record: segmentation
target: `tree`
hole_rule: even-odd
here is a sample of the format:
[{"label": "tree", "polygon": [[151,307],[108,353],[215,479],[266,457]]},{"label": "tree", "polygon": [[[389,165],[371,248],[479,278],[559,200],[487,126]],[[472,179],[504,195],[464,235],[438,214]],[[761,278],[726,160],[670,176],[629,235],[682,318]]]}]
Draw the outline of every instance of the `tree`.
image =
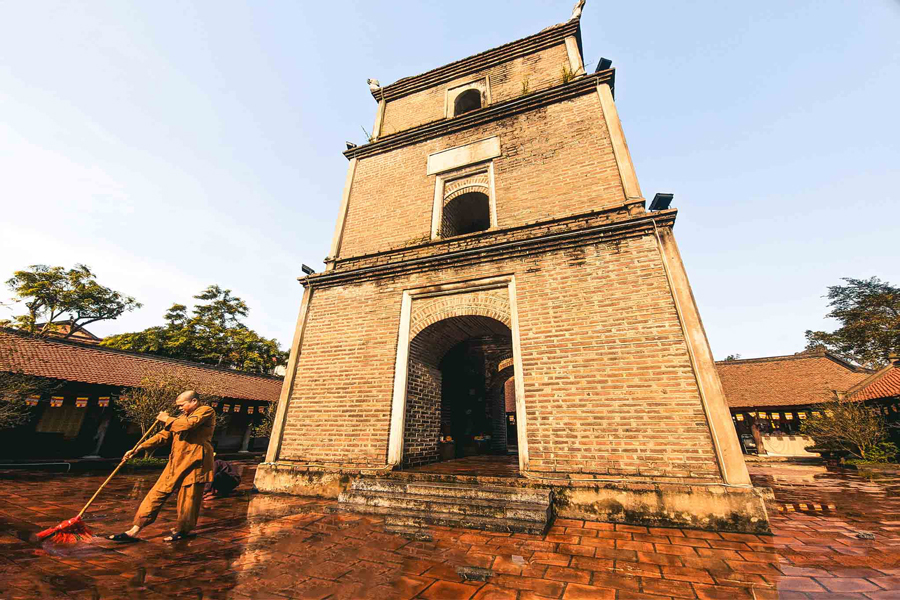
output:
[{"label": "tree", "polygon": [[868,279],[842,278],[847,285],[829,286],[827,296],[831,310],[826,316],[839,320],[840,327],[831,333],[820,331],[806,331],[807,348],[822,347],[835,354],[867,367],[874,368],[884,366],[892,354],[900,351],[900,289],[875,277]]},{"label": "tree", "polygon": [[155,424],[157,415],[162,411],[168,412],[174,416],[178,414],[175,402],[178,395],[187,390],[195,390],[206,403],[219,397],[212,395],[182,370],[173,369],[171,370],[148,373],[143,376],[138,386],[127,390],[121,394],[116,405],[124,420],[136,424],[140,428],[142,436]]},{"label": "tree", "polygon": [[741,354],[731,354],[722,359],[725,361],[735,361],[741,359]]},{"label": "tree", "polygon": [[27,270],[16,271],[6,283],[10,290],[14,292],[14,302],[23,302],[28,313],[15,317],[11,324],[32,334],[45,335],[56,333],[68,338],[95,322],[114,319],[141,306],[134,298],[120,293],[98,283],[94,274],[88,266],[78,263],[74,268],[67,270],[60,266],[33,265]]},{"label": "tree", "polygon": [[268,437],[271,435],[274,425],[278,404],[278,400],[270,401],[266,407],[263,418],[260,423],[254,426],[252,431],[253,437]]},{"label": "tree", "polygon": [[869,460],[885,441],[887,433],[887,425],[879,411],[860,402],[844,399],[836,399],[819,406],[817,411],[801,425],[801,433],[813,438],[818,447],[842,449],[863,460]]},{"label": "tree", "polygon": [[276,340],[264,338],[243,324],[241,320],[249,314],[249,309],[243,300],[232,295],[231,291],[213,284],[194,297],[198,302],[189,315],[186,305],[174,303],[164,315],[164,324],[138,332],[107,337],[101,344],[108,347],[143,352],[204,363],[251,372],[266,373],[287,360],[287,352],[282,351]]}]

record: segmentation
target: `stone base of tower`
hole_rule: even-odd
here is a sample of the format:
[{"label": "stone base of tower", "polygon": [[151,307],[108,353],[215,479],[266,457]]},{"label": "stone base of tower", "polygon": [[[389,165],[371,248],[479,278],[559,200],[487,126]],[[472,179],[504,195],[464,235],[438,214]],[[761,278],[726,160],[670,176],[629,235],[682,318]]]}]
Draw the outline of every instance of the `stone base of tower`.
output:
[{"label": "stone base of tower", "polygon": [[720,531],[755,533],[768,533],[770,529],[764,500],[772,494],[768,488],[755,488],[747,486],[701,485],[658,483],[599,483],[577,482],[566,486],[554,486],[554,510],[558,517],[659,527],[682,527]]},{"label": "stone base of tower", "polygon": [[390,479],[466,486],[483,485],[495,489],[499,486],[551,490],[553,513],[555,517],[658,527],[681,527],[719,531],[754,533],[769,533],[769,525],[764,501],[772,495],[768,488],[714,484],[694,484],[645,481],[635,482],[598,482],[579,480],[562,481],[542,478],[539,474],[515,478],[437,474],[370,469],[327,468],[287,462],[261,464],[257,471],[254,485],[261,493],[286,494],[336,499],[359,479]]}]

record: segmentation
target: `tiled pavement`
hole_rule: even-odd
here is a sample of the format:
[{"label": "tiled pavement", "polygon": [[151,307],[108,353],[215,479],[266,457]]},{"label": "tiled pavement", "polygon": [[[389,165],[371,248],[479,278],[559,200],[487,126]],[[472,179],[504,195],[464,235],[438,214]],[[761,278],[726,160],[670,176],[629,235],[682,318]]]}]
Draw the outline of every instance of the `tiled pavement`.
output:
[{"label": "tiled pavement", "polygon": [[[777,502],[770,507],[774,535],[766,536],[627,526],[559,519],[545,536],[499,534],[435,527],[426,529],[427,537],[386,532],[378,519],[330,514],[328,502],[248,494],[246,484],[237,495],[205,507],[196,538],[170,546],[161,540],[174,513],[170,505],[140,544],[122,546],[103,541],[66,548],[30,543],[28,535],[73,515],[103,477],[35,474],[0,475],[0,598],[299,598],[537,599],[542,598],[720,598],[729,600],[783,598],[900,598],[900,477],[869,480],[847,472],[826,472],[822,467],[752,464],[755,483],[774,487]],[[120,476],[89,515],[96,533],[122,531],[154,478],[154,474]],[[487,582],[463,582],[455,570],[461,566],[489,567],[494,573]],[[874,533],[874,540],[856,538],[859,531]],[[777,510],[791,503],[793,510]]]},{"label": "tiled pavement", "polygon": [[508,456],[473,456],[434,463],[405,470],[410,473],[427,473],[447,475],[474,475],[490,477],[518,477],[518,455]]}]

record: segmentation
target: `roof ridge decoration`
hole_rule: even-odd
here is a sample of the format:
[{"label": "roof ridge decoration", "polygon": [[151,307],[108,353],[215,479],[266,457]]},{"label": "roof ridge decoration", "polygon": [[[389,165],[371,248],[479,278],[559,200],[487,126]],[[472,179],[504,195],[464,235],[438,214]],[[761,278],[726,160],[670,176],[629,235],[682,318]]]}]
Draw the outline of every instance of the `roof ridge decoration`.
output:
[{"label": "roof ridge decoration", "polygon": [[89,344],[75,340],[55,338],[46,338],[15,329],[0,326],[0,335],[7,334],[22,338],[40,344],[70,347],[88,352],[97,352],[136,358],[151,361],[156,361],[211,371],[215,373],[277,381],[283,381],[282,377],[274,375],[261,374],[220,367],[188,360],[108,347],[94,344]]},{"label": "roof ridge decoration", "polygon": [[[574,9],[573,16],[567,22],[551,26],[537,33],[526,37],[444,65],[417,75],[402,78],[388,85],[380,86],[377,80],[369,80],[370,92],[376,101],[390,101],[464,76],[472,72],[479,71],[515,58],[536,52],[559,43],[563,43],[566,37],[575,36],[581,47],[580,18],[576,18]],[[579,3],[583,6],[583,0]]]}]

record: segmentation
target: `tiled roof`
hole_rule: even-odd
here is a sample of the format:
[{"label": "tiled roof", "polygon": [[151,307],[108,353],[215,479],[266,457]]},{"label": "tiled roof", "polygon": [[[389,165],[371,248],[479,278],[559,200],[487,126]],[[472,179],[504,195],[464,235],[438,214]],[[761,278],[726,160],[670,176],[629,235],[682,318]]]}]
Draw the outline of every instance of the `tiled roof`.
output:
[{"label": "tiled roof", "polygon": [[208,392],[228,398],[263,401],[276,401],[279,397],[282,385],[282,378],[258,375],[212,367],[198,363],[118,350],[51,338],[42,338],[0,327],[0,370],[13,370],[36,376],[87,383],[134,387],[148,374],[163,371],[178,371],[195,381]]},{"label": "tiled roof", "polygon": [[742,408],[782,406],[801,406],[824,402],[834,398],[833,390],[844,392],[869,376],[869,372],[825,352],[784,356],[726,361],[720,361],[716,364],[729,406]]},{"label": "tiled roof", "polygon": [[896,397],[900,397],[900,361],[897,361],[892,364],[878,371],[859,383],[848,391],[848,397],[854,400],[862,401]]}]

